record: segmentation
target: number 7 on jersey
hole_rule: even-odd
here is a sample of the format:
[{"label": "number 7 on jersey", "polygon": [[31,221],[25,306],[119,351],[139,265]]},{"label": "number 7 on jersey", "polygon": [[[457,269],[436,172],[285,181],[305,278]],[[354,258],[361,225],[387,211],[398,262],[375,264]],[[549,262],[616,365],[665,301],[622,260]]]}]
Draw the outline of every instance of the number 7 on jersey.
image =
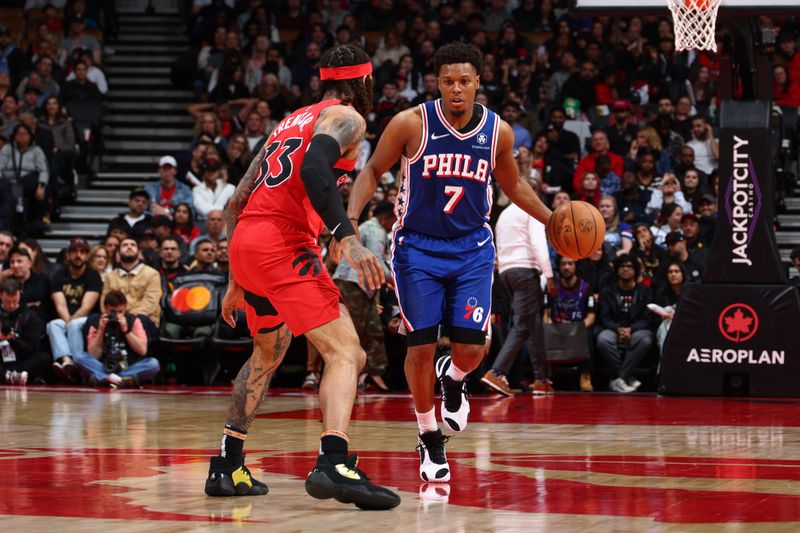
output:
[{"label": "number 7 on jersey", "polygon": [[445,186],[444,190],[444,194],[451,197],[445,206],[443,210],[445,214],[451,214],[454,209],[460,200],[463,196],[463,187],[459,186]]}]

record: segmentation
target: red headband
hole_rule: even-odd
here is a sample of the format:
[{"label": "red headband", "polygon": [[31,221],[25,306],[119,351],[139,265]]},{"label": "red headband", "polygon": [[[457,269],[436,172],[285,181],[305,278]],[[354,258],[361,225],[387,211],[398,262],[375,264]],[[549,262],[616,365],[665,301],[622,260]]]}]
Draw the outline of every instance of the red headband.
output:
[{"label": "red headband", "polygon": [[372,73],[372,66],[370,62],[349,66],[320,68],[320,80],[342,80],[359,78]]}]

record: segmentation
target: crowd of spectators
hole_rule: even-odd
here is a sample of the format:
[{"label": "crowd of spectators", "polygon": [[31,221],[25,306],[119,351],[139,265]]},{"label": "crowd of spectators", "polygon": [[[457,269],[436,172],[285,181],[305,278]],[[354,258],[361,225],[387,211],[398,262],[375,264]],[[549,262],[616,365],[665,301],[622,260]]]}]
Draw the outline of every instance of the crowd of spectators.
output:
[{"label": "crowd of spectators", "polygon": [[[182,83],[194,91],[198,100],[187,109],[196,122],[193,139],[181,152],[161,156],[153,181],[131,192],[128,211],[111,221],[105,241],[91,246],[79,237],[72,241],[55,276],[33,241],[19,240],[20,234],[0,234],[0,278],[17,279],[22,285],[23,300],[49,334],[55,373],[62,379],[75,380],[80,372],[87,379],[123,387],[154,376],[158,364],[139,343],[142,335],[150,343],[157,337],[167,295],[188,272],[227,272],[228,257],[223,212],[236,184],[277,123],[289,113],[320,98],[318,66],[321,53],[333,45],[351,43],[366,48],[374,62],[375,96],[356,171],[365,163],[387,122],[398,112],[438,96],[432,57],[439,44],[464,38],[485,53],[477,101],[500,114],[512,126],[520,175],[536,184],[537,191],[553,209],[573,198],[597,205],[608,229],[605,244],[594,256],[576,263],[547,250],[547,265],[540,264],[543,303],[535,312],[547,324],[582,321],[591,358],[581,366],[581,389],[592,390],[591,372],[611,376],[610,389],[629,393],[641,385],[635,373],[650,354],[656,358],[684,285],[700,278],[714,231],[719,183],[717,133],[721,58],[731,51],[731,37],[722,29],[717,36],[718,52],[677,53],[669,17],[572,17],[564,0],[501,0],[336,2],[196,0],[184,10],[193,57],[175,67]],[[778,31],[778,42],[772,55],[777,106],[800,107],[800,59],[797,20],[762,18],[761,23]],[[389,291],[382,291],[376,311],[381,329],[370,312],[361,316],[364,326],[373,327],[363,341],[372,347],[365,377],[381,390],[387,386],[382,377],[397,351],[398,308]],[[384,254],[391,214],[385,207],[397,198],[396,172],[387,172],[361,221],[363,237],[376,254]],[[502,363],[493,366],[491,355],[483,369],[510,390],[514,384],[539,382],[539,391],[553,392],[547,368],[533,357],[533,377],[513,371],[516,354],[503,353]],[[87,353],[96,358],[99,340],[111,323],[126,341],[125,353],[139,364],[103,370],[86,362]],[[515,318],[500,282],[495,283],[492,356],[501,351],[504,337]],[[67,47],[64,67],[81,77],[97,76],[102,57],[89,46],[76,57]],[[325,259],[345,297],[361,306],[373,299],[358,293],[346,268]],[[64,116],[62,102],[48,100],[40,128]],[[305,387],[319,384],[319,362],[310,349]],[[42,88],[48,66],[62,65],[56,53],[36,61]],[[495,225],[510,201],[497,189],[491,223]],[[15,119],[18,100],[12,95],[3,106],[3,124]],[[339,191],[346,204],[352,180],[345,180]],[[647,303],[656,303],[666,311],[659,315],[648,310]],[[79,23],[68,22],[79,37]],[[37,378],[48,374],[31,367]],[[791,259],[800,266],[800,250]],[[3,285],[2,294],[15,292]]]},{"label": "crowd of spectators", "polygon": [[78,174],[89,172],[91,154],[98,151],[104,95],[109,88],[102,67],[103,57],[101,21],[103,17],[101,2],[89,0],[69,0],[58,4],[30,2],[19,18],[24,24],[14,30],[3,25],[12,21],[0,21],[0,153],[0,228],[13,229],[17,235],[42,236],[53,218],[58,218],[61,202],[74,200]]}]

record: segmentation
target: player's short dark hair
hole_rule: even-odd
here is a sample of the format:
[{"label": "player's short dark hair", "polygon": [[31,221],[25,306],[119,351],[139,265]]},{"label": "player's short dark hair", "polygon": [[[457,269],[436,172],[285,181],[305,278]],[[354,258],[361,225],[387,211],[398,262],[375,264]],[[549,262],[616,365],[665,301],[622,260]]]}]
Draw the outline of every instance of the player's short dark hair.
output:
[{"label": "player's short dark hair", "polygon": [[124,294],[124,293],[118,290],[110,290],[106,295],[103,300],[104,307],[114,307],[127,304],[127,299]]},{"label": "player's short dark hair", "polygon": [[[373,80],[371,75],[364,80],[358,78],[339,80],[321,80],[321,94],[329,92],[337,93],[343,104],[350,105],[365,118],[372,109]],[[370,58],[364,50],[353,45],[339,45],[328,50],[320,57],[320,68],[352,66],[370,62]]]},{"label": "player's short dark hair", "polygon": [[477,74],[480,75],[482,71],[482,54],[480,50],[473,45],[457,41],[445,45],[438,49],[434,56],[434,71],[438,76],[443,65],[467,63],[471,64],[475,69]]},{"label": "player's short dark hair", "polygon": [[394,207],[392,203],[387,201],[382,201],[375,206],[373,210],[373,216],[376,218],[380,216],[393,214],[394,210]]}]

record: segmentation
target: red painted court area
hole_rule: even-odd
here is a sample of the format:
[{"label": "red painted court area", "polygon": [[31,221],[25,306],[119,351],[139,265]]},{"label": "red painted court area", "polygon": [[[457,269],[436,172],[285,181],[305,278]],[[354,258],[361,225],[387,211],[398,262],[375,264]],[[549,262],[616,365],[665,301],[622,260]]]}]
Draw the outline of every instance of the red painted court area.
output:
[{"label": "red painted court area", "polygon": [[275,392],[251,430],[246,448],[250,469],[272,488],[268,496],[231,499],[208,498],[201,492],[210,454],[214,453],[227,402],[224,389],[154,389],[121,393],[100,392],[89,389],[6,389],[0,420],[3,428],[0,461],[4,482],[0,487],[0,519],[13,526],[29,524],[26,519],[60,518],[68,529],[97,529],[122,522],[133,531],[161,528],[193,529],[211,521],[215,528],[315,529],[348,511],[339,531],[376,521],[389,530],[445,530],[454,518],[473,524],[489,520],[495,529],[514,530],[521,522],[543,523],[542,530],[567,530],[591,526],[593,531],[647,530],[718,531],[721,524],[739,523],[744,530],[772,531],[800,524],[800,419],[797,400],[659,398],[652,395],[559,394],[541,399],[524,396],[502,399],[486,396],[473,397],[470,428],[452,437],[447,450],[454,478],[447,485],[420,482],[410,398],[399,395],[361,395],[354,406],[353,445],[370,477],[400,492],[404,503],[388,513],[360,513],[334,503],[314,501],[304,494],[303,481],[315,459],[319,414],[315,395],[292,391]]},{"label": "red painted court area", "polygon": [[[470,401],[477,407],[470,413],[470,422],[530,424],[579,424],[725,426],[800,426],[800,401],[793,399],[757,399],[673,398],[650,395],[622,396],[614,394],[564,394],[532,399],[529,395],[506,398],[491,396],[473,396]],[[414,411],[411,399],[377,397],[373,401],[356,403],[353,412],[353,420],[410,421]],[[258,415],[259,418],[282,418],[321,419],[321,412],[316,409],[305,409],[287,413],[273,413]]]}]

